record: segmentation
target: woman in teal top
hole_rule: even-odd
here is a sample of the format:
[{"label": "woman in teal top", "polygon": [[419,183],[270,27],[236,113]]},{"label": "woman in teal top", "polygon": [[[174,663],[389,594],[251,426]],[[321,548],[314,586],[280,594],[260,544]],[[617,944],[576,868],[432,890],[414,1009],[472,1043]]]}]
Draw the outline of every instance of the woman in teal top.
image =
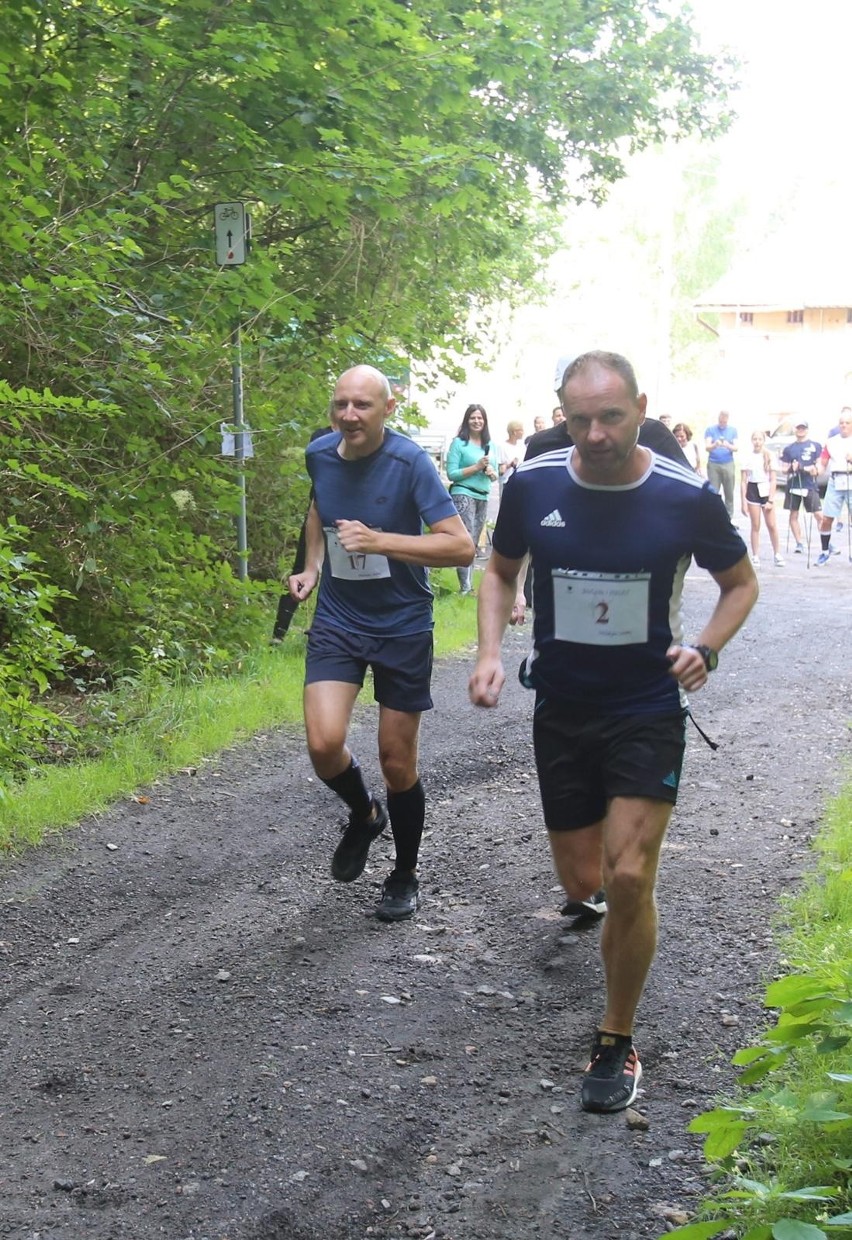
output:
[{"label": "woman in teal top", "polygon": [[[477,547],[485,523],[490,490],[498,475],[497,447],[491,442],[486,412],[480,404],[470,404],[466,410],[459,429],[448,450],[446,470],[450,483],[449,493],[461,518]],[[461,594],[471,594],[472,567],[457,568]]]}]

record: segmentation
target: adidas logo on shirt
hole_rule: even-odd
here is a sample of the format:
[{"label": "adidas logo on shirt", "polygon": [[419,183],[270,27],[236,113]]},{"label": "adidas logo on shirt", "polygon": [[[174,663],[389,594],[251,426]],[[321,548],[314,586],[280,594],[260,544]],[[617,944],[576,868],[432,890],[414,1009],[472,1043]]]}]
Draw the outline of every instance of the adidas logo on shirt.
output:
[{"label": "adidas logo on shirt", "polygon": [[550,528],[564,528],[566,524],[561,515],[558,509],[555,509],[541,521],[541,527]]}]

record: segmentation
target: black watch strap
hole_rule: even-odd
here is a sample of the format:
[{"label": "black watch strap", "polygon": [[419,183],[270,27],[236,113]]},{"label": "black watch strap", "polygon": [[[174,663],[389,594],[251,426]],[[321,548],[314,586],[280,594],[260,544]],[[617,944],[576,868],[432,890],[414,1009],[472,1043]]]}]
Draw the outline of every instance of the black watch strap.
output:
[{"label": "black watch strap", "polygon": [[718,653],[710,647],[705,645],[695,645],[694,647],[701,655],[704,661],[708,673],[716,670],[718,663]]}]

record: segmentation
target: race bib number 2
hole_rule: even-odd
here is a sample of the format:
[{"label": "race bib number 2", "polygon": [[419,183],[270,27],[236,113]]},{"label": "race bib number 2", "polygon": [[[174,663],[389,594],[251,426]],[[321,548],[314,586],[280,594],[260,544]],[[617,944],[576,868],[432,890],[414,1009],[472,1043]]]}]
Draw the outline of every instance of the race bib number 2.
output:
[{"label": "race bib number 2", "polygon": [[650,573],[624,574],[593,573],[558,569],[552,572],[554,603],[554,635],[557,640],[600,646],[610,646],[647,643],[648,639]]},{"label": "race bib number 2", "polygon": [[336,529],[332,527],[324,527],[328,558],[332,576],[337,579],[359,581],[380,579],[390,577],[390,570],[387,556],[368,553],[347,552],[341,544]]}]

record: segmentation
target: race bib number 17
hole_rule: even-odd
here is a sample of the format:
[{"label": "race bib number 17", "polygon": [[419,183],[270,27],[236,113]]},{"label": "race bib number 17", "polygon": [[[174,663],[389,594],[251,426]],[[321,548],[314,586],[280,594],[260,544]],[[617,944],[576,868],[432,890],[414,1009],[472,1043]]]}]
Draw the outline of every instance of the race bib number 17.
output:
[{"label": "race bib number 17", "polygon": [[332,576],[337,579],[357,581],[382,579],[390,577],[390,567],[386,556],[378,554],[347,552],[340,542],[336,529],[332,527],[325,527],[327,552]]},{"label": "race bib number 17", "polygon": [[598,646],[609,646],[646,643],[648,639],[650,573],[624,574],[595,573],[557,569],[552,572],[554,603],[554,637],[559,640]]}]

